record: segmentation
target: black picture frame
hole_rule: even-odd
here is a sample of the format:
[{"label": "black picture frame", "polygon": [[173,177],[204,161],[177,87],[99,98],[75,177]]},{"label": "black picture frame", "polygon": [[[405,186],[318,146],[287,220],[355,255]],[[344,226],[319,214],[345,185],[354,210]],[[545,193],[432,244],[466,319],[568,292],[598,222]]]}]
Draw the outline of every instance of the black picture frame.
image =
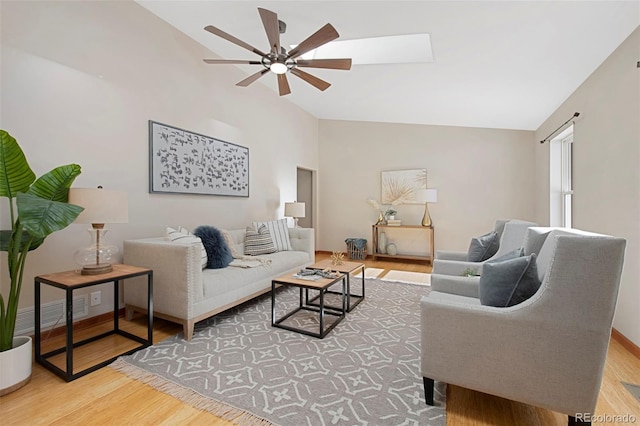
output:
[{"label": "black picture frame", "polygon": [[196,133],[158,122],[149,119],[149,145],[150,149],[149,166],[149,193],[171,193],[249,197],[249,149],[240,145]]}]

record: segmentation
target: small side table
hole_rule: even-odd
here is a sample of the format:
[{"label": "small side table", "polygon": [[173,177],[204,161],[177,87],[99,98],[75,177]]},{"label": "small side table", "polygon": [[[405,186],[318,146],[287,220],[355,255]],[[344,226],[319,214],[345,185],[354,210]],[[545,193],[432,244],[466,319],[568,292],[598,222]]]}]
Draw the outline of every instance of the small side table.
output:
[{"label": "small side table", "polygon": [[[151,269],[121,264],[114,264],[112,272],[99,275],[82,275],[77,271],[68,271],[37,276],[35,282],[35,360],[49,370],[69,382],[107,365],[122,355],[127,355],[153,344],[153,273]],[[73,343],[73,290],[88,287],[113,281],[114,301],[114,329],[101,334],[75,343]],[[119,324],[119,282],[124,279],[147,275],[148,297],[147,339],[145,339],[120,329]],[[42,354],[41,349],[41,284],[45,284],[65,290],[66,302],[66,345],[61,348]],[[141,345],[76,373],[73,372],[73,349],[114,334],[125,337],[140,343]],[[66,372],[51,362],[47,358],[66,352]]]},{"label": "small side table", "polygon": [[[341,265],[333,265],[329,259],[325,259],[307,267],[307,269],[320,270],[328,269],[332,271],[336,271],[346,275],[346,296],[347,304],[346,308],[347,312],[351,312],[365,297],[365,263],[344,261]],[[350,280],[351,274],[355,274],[359,269],[362,275],[361,290],[359,295],[351,291]],[[327,293],[339,294],[338,292],[327,290]],[[307,294],[307,302],[309,305],[308,292]],[[352,298],[355,302],[351,302]],[[310,301],[317,299],[317,297]]]}]

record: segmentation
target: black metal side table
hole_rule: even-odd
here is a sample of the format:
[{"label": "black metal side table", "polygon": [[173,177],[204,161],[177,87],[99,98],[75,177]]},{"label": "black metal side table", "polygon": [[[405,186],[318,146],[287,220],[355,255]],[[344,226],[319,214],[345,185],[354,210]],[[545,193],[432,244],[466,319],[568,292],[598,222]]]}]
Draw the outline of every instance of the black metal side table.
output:
[{"label": "black metal side table", "polygon": [[[68,382],[76,379],[107,365],[122,355],[127,355],[153,344],[153,273],[151,269],[121,264],[113,264],[113,272],[97,275],[82,275],[76,271],[68,271],[37,276],[35,282],[35,361],[62,378]],[[114,329],[93,337],[73,343],[73,290],[88,287],[113,281],[114,301]],[[119,281],[139,276],[147,276],[148,296],[147,338],[145,339],[120,329],[119,324]],[[41,354],[41,283],[65,290],[66,302],[66,346]],[[114,334],[119,335],[135,341],[141,345],[83,370],[74,373],[73,366],[73,349]],[[53,364],[48,358],[66,352],[66,371]]]}]

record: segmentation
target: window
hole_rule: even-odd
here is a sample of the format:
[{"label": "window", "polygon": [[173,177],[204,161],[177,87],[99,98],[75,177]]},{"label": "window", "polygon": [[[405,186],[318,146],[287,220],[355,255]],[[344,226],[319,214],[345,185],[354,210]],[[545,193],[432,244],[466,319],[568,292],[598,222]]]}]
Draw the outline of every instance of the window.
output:
[{"label": "window", "polygon": [[572,186],[572,154],[573,132],[570,135],[561,140],[561,176],[562,182],[561,186],[562,196],[562,226],[570,228],[572,227],[572,197],[573,193]]},{"label": "window", "polygon": [[571,126],[552,139],[550,145],[550,226],[572,227],[572,199],[573,195],[572,180],[573,126]]}]

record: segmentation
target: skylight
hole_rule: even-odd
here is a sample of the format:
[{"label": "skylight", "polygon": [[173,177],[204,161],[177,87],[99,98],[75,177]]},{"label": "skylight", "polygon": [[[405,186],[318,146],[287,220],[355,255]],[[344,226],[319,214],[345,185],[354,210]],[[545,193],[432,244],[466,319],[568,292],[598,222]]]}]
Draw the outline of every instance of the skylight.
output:
[{"label": "skylight", "polygon": [[434,62],[429,33],[419,34],[401,35],[334,41],[326,44],[301,56],[304,59],[351,58],[354,65],[375,64],[420,63]]}]

